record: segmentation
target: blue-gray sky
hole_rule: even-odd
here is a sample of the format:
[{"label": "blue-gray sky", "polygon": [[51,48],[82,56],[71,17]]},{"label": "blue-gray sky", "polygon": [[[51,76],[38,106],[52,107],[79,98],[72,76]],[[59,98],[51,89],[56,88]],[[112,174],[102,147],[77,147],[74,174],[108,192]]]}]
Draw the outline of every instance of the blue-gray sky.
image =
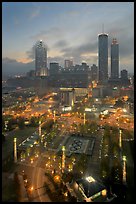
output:
[{"label": "blue-gray sky", "polygon": [[2,2],[2,42],[3,72],[11,74],[17,72],[19,73],[28,71],[35,68],[34,65],[34,59],[33,46],[37,40],[42,39],[48,48],[48,62],[59,62],[63,67],[64,63],[64,59],[72,58],[75,64],[84,61],[91,65],[94,63],[98,65],[98,34],[102,32],[102,26],[104,23],[104,30],[109,36],[109,73],[110,71],[110,46],[112,38],[116,37],[119,43],[120,55],[120,70],[126,69],[130,72],[134,71],[134,2]]}]

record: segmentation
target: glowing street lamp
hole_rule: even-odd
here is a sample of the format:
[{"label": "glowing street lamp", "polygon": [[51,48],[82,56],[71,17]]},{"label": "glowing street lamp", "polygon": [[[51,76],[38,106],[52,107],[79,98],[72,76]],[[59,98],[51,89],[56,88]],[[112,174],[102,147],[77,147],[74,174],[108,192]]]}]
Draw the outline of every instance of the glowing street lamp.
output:
[{"label": "glowing street lamp", "polygon": [[14,161],[16,164],[17,160],[17,147],[16,143],[17,139],[15,137],[14,139]]},{"label": "glowing street lamp", "polygon": [[123,156],[123,183],[126,183],[126,160],[127,162],[126,156]]},{"label": "glowing street lamp", "polygon": [[30,189],[30,191],[33,191],[33,185]]},{"label": "glowing street lamp", "polygon": [[62,172],[64,172],[65,164],[65,146],[62,146]]},{"label": "glowing street lamp", "polygon": [[84,124],[85,126],[86,119],[85,118],[86,114],[84,112]]},{"label": "glowing street lamp", "polygon": [[55,115],[56,117],[55,112],[56,114],[55,109],[53,113],[54,113],[54,124],[56,119],[55,117]]},{"label": "glowing street lamp", "polygon": [[39,121],[39,137],[41,137],[41,121]]},{"label": "glowing street lamp", "polygon": [[119,146],[121,149],[122,145],[122,130],[119,130]]}]

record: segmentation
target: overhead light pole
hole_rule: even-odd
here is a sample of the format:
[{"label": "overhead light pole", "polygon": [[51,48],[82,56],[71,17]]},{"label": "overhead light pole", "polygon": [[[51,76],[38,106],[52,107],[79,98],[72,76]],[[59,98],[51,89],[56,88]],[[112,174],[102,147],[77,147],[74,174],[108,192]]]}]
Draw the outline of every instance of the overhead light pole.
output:
[{"label": "overhead light pole", "polygon": [[16,143],[17,139],[15,137],[14,139],[14,161],[16,164],[17,160],[17,147]]},{"label": "overhead light pole", "polygon": [[54,113],[54,119],[53,117],[54,120],[54,124],[56,120],[56,111],[54,109],[53,115]]},{"label": "overhead light pole", "polygon": [[64,173],[65,165],[65,146],[62,146],[62,173]]},{"label": "overhead light pole", "polygon": [[41,141],[41,120],[39,120],[39,138]]},{"label": "overhead light pole", "polygon": [[86,113],[84,113],[84,126],[86,121],[85,115],[86,117]]},{"label": "overhead light pole", "polygon": [[122,130],[119,130],[119,147],[122,148]]}]

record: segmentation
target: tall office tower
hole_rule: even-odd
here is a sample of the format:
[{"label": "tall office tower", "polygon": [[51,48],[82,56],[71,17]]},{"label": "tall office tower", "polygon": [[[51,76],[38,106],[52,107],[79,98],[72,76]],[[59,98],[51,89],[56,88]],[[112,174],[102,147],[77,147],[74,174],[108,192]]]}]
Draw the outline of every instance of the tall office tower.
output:
[{"label": "tall office tower", "polygon": [[119,77],[119,45],[116,39],[114,38],[111,45],[111,79],[118,79]]},{"label": "tall office tower", "polygon": [[97,81],[98,79],[98,68],[94,63],[91,67],[91,80],[93,81]]},{"label": "tall office tower", "polygon": [[46,76],[48,75],[47,62],[47,48],[43,42],[42,40],[38,41],[37,40],[35,47],[35,66],[36,76]]},{"label": "tall office tower", "polygon": [[108,34],[104,33],[100,34],[98,36],[98,55],[99,71],[99,81],[101,84],[105,84],[103,83],[107,82],[108,78]]},{"label": "tall office tower", "polygon": [[72,66],[73,66],[73,61],[71,60],[65,60],[65,63],[64,68],[68,68]]},{"label": "tall office tower", "polygon": [[50,67],[49,72],[50,76],[55,75],[59,73],[59,63],[52,62],[54,63],[50,63]]}]

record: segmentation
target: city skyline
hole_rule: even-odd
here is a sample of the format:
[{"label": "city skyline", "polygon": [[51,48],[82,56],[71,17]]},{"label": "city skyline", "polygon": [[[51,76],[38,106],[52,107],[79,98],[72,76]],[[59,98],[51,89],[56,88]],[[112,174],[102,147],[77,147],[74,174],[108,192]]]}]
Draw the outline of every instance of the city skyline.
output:
[{"label": "city skyline", "polygon": [[102,32],[102,25],[104,24],[105,29],[104,30],[108,35],[108,66],[109,72],[111,71],[110,50],[110,45],[113,38],[117,38],[120,46],[120,70],[126,69],[130,72],[134,72],[134,22],[133,2],[125,2],[121,3],[113,2],[114,3],[106,2],[101,3],[99,2],[95,3],[87,2],[62,2],[64,3],[56,2],[29,2],[17,3],[9,2],[7,3],[3,3],[2,14],[2,47],[3,59],[2,63],[3,69],[3,73],[9,74],[17,72],[28,71],[35,68],[33,47],[36,41],[42,39],[48,48],[48,64],[51,62],[58,62],[62,66],[64,66],[64,59],[73,59],[74,64],[77,63],[79,64],[83,61],[90,65],[94,64],[98,65],[98,34]]}]

